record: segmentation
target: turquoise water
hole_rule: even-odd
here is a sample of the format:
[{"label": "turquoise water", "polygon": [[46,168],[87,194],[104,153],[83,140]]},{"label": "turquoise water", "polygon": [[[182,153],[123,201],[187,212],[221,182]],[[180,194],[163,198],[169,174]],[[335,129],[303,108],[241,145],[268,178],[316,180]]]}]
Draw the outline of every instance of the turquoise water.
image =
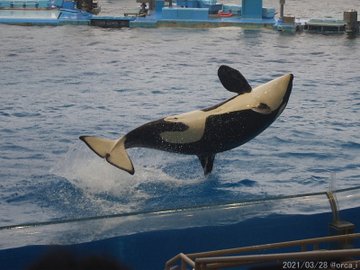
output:
[{"label": "turquoise water", "polygon": [[[339,189],[357,186],[359,182],[360,152],[359,117],[360,105],[359,72],[360,38],[351,39],[344,35],[327,36],[302,33],[293,35],[281,34],[268,29],[218,28],[204,29],[172,28],[146,29],[119,29],[111,30],[84,26],[44,27],[1,26],[0,74],[0,226],[62,219],[223,203],[329,190],[330,184]],[[77,137],[87,134],[116,138],[144,123],[166,116],[211,106],[233,96],[221,86],[217,76],[217,68],[224,63],[240,70],[253,87],[289,72],[295,75],[293,92],[286,110],[276,122],[254,140],[236,149],[217,155],[212,174],[205,179],[196,156],[185,156],[146,149],[131,149],[129,153],[134,163],[136,174],[132,176],[111,166],[94,155]],[[326,1],[329,5],[314,15],[336,16],[349,6],[356,8],[356,1],[343,1],[341,6],[333,1]],[[108,1],[103,4],[105,15],[123,9],[121,3]],[[289,12],[299,11],[301,16],[308,2],[304,1],[301,5],[288,5]]]}]

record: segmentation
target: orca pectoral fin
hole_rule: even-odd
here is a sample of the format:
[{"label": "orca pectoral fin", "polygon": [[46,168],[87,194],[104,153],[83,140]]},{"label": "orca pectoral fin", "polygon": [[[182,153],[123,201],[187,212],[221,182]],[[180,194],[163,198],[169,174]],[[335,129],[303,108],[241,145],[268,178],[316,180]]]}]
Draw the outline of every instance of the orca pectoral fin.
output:
[{"label": "orca pectoral fin", "polygon": [[213,169],[213,165],[215,157],[215,154],[208,154],[206,155],[198,155],[198,157],[200,161],[204,171],[204,175],[206,176],[211,173],[212,169]]},{"label": "orca pectoral fin", "polygon": [[219,67],[218,72],[218,76],[223,86],[229,91],[234,92],[240,94],[248,93],[251,92],[252,88],[247,81],[243,75],[237,70],[228,66],[224,65],[223,65]]}]

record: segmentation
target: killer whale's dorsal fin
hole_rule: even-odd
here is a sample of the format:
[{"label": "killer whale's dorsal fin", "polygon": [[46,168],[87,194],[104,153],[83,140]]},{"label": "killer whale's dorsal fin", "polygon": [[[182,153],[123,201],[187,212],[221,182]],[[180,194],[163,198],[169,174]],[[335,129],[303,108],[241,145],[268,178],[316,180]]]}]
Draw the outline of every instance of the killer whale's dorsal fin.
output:
[{"label": "killer whale's dorsal fin", "polygon": [[240,94],[248,93],[251,92],[252,88],[249,84],[245,78],[239,71],[235,69],[225,65],[221,65],[218,70],[218,76],[223,86],[229,91],[234,92]]},{"label": "killer whale's dorsal fin", "polygon": [[203,155],[198,155],[198,157],[200,161],[204,171],[204,175],[207,176],[212,171],[213,167],[213,163],[215,158],[215,154],[201,154]]}]

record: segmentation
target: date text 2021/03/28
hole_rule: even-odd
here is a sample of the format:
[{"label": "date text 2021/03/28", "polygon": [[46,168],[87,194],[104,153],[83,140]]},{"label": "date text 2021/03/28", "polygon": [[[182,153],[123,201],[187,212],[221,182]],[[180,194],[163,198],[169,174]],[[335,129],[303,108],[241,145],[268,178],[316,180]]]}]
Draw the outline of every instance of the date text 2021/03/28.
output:
[{"label": "date text 2021/03/28", "polygon": [[325,261],[283,261],[282,264],[282,269],[285,270],[290,270],[301,269],[306,270],[319,269],[319,270],[323,269],[346,270],[350,269],[354,270],[356,269],[360,269],[360,264],[358,261],[354,262],[347,262]]}]

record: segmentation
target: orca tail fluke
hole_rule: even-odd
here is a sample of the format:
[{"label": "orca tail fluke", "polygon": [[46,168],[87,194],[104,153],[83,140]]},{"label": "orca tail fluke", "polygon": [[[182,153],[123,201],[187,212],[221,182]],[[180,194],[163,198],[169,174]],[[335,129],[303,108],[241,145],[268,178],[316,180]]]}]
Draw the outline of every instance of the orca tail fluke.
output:
[{"label": "orca tail fluke", "polygon": [[126,137],[124,136],[117,140],[113,140],[91,136],[80,136],[79,139],[85,142],[89,148],[95,152],[99,156],[106,159],[109,163],[118,168],[128,172],[132,175],[135,173],[134,168],[132,162],[129,157],[127,152],[125,146]]}]

